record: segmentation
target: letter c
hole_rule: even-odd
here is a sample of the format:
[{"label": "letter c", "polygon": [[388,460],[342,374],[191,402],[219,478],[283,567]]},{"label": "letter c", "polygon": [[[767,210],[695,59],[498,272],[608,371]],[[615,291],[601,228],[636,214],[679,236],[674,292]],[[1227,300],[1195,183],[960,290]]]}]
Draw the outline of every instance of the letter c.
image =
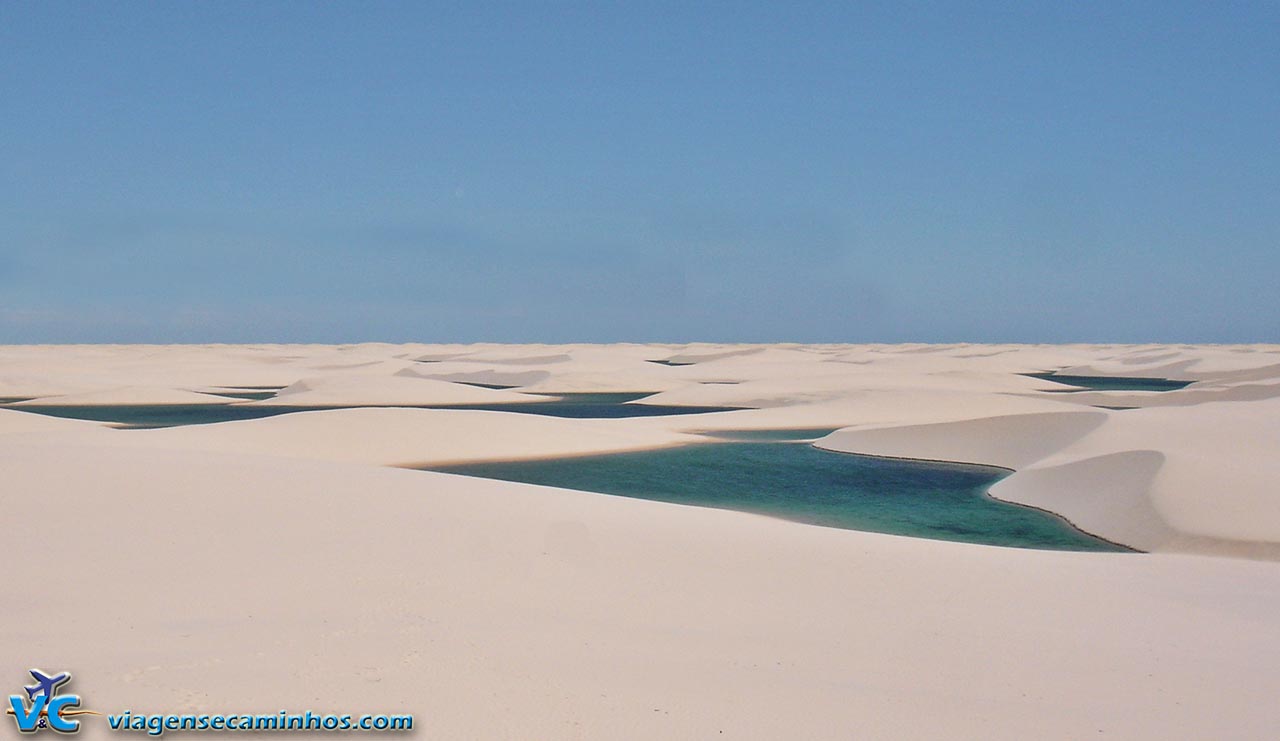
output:
[{"label": "letter c", "polygon": [[78,731],[80,726],[80,721],[61,718],[62,707],[79,707],[82,699],[77,695],[63,695],[50,699],[47,706],[47,714],[50,727],[59,732],[70,733]]}]

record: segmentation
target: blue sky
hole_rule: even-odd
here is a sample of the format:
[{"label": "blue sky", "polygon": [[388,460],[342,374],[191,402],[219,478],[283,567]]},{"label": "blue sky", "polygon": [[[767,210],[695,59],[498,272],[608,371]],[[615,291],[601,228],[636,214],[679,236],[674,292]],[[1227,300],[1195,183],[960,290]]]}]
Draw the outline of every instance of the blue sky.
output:
[{"label": "blue sky", "polygon": [[9,3],[0,13],[0,342],[409,341],[1280,341],[1280,5],[1273,3],[466,3]]}]

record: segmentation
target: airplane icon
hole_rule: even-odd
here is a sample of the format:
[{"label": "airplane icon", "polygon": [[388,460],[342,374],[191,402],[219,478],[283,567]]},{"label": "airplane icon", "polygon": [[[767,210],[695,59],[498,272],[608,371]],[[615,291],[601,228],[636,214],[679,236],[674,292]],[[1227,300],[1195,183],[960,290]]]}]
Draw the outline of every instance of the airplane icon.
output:
[{"label": "airplane icon", "polygon": [[33,702],[37,694],[43,694],[48,699],[52,699],[58,686],[70,680],[72,675],[68,672],[63,672],[50,677],[35,668],[29,671],[38,684],[30,686],[23,686],[28,696]]}]

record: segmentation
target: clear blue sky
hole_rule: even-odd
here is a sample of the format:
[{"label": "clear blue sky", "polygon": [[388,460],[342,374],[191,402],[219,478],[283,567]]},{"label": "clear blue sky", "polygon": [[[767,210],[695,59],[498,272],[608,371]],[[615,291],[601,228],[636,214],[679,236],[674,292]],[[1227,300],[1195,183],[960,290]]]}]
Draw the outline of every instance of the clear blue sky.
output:
[{"label": "clear blue sky", "polygon": [[1280,3],[1252,3],[559,3],[8,2],[0,4],[0,342],[199,341],[1280,341]]}]

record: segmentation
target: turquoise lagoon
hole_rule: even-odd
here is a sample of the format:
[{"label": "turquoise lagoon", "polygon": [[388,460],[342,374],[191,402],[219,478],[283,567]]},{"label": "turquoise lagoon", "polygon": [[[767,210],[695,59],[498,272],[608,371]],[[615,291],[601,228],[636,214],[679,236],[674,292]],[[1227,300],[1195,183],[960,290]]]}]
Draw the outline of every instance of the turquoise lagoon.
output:
[{"label": "turquoise lagoon", "polygon": [[782,441],[789,436],[805,439],[822,430],[737,433],[738,441],[700,444],[654,450],[545,460],[481,463],[435,467],[430,470],[683,504],[752,512],[815,525],[1011,547],[1085,551],[1123,551],[1127,549],[1086,534],[1053,514],[992,499],[985,491],[1009,471],[989,467],[873,457],[825,451],[805,443]]}]

